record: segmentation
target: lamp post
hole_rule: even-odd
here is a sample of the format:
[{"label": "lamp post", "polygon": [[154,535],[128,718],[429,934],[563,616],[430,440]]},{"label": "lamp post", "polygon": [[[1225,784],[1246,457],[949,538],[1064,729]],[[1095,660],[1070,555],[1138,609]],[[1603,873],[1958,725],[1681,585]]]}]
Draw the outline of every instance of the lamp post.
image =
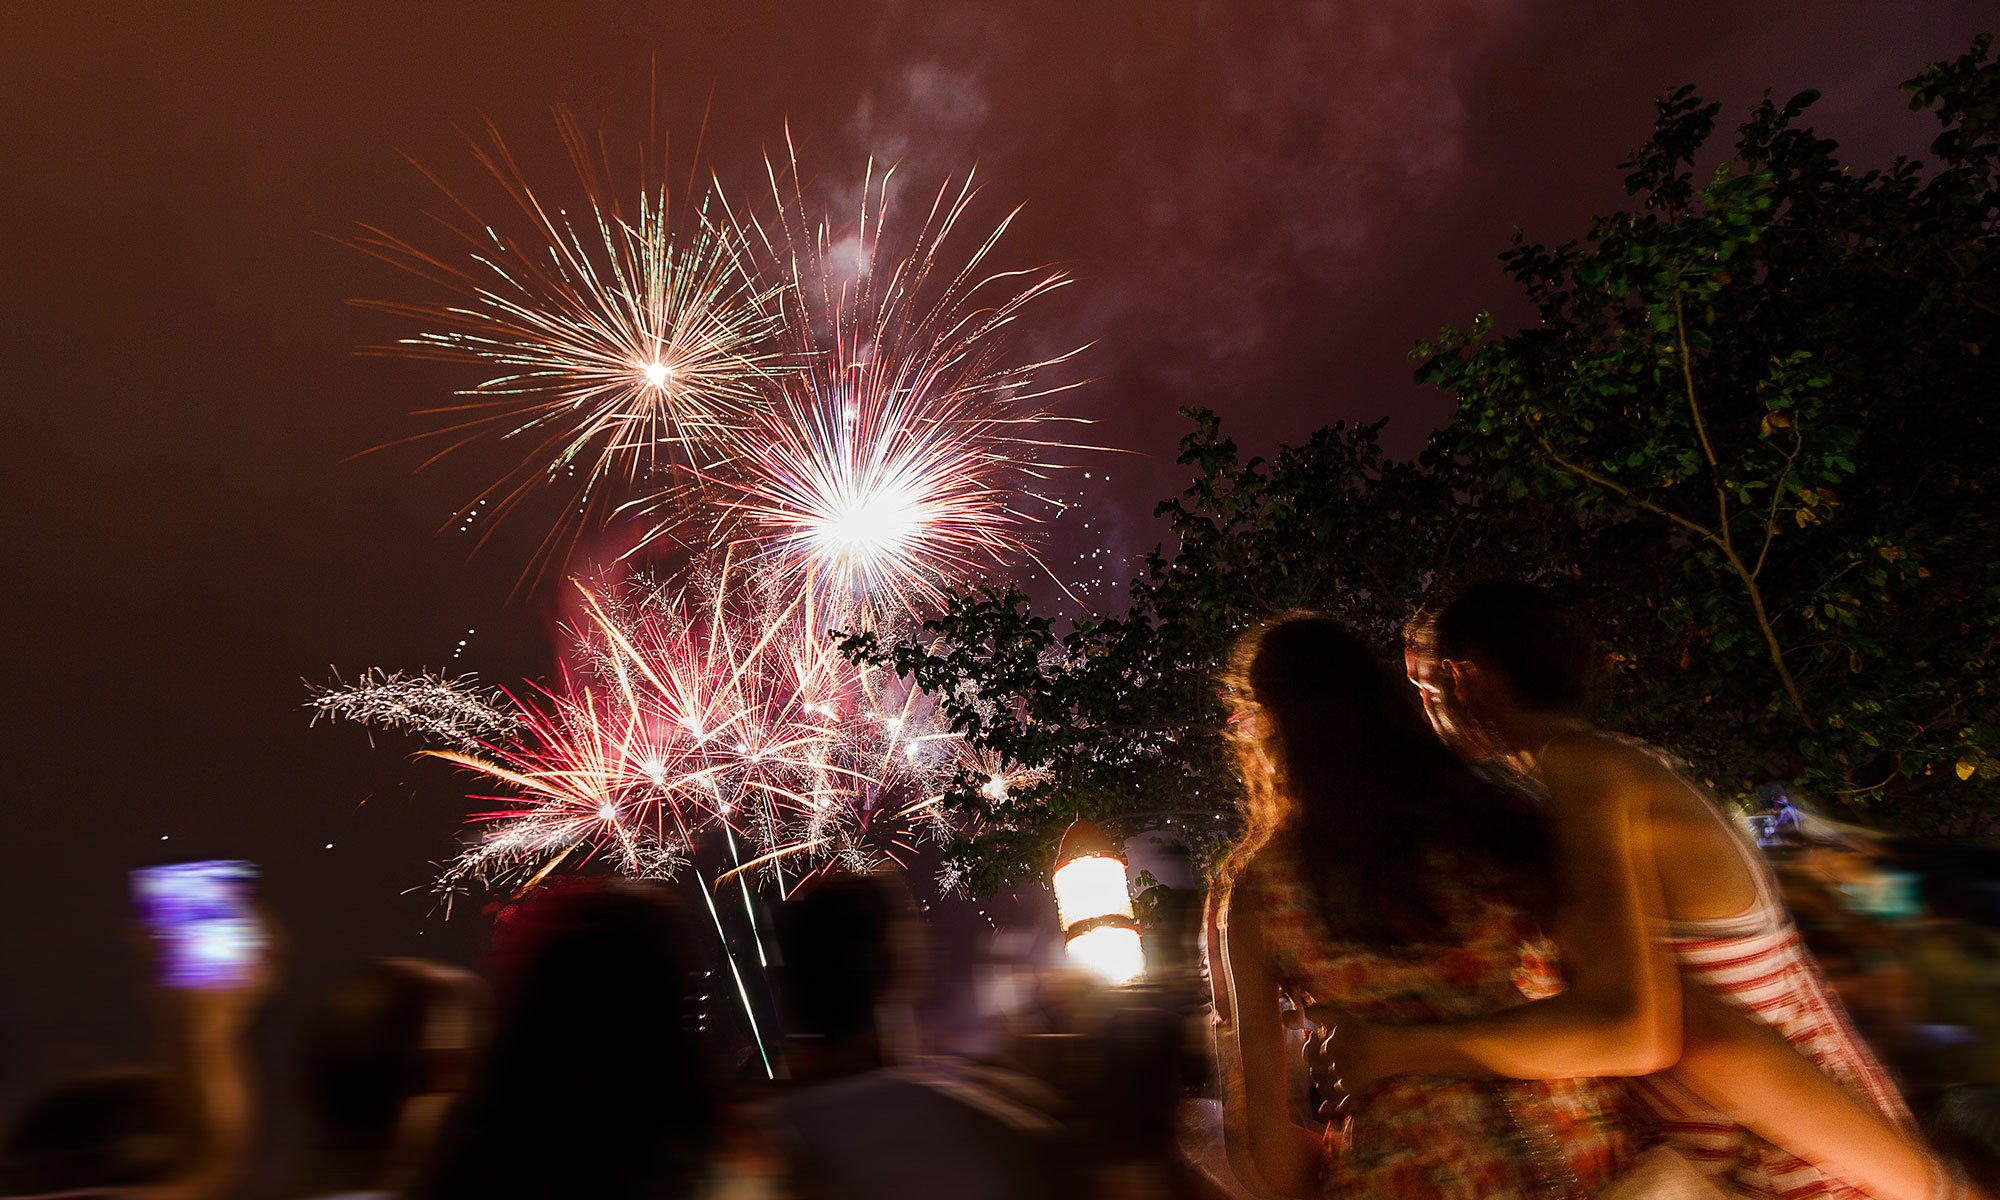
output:
[{"label": "lamp post", "polygon": [[1107,836],[1095,823],[1079,819],[1068,828],[1060,843],[1052,880],[1069,960],[1112,986],[1127,984],[1144,972],[1143,950],[1127,884],[1126,863]]}]

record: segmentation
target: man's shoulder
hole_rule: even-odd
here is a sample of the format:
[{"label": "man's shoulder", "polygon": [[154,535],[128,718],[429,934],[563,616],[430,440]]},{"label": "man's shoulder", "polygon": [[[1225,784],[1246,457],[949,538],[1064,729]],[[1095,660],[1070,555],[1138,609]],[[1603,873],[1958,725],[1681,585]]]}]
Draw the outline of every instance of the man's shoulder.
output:
[{"label": "man's shoulder", "polygon": [[1653,798],[1686,793],[1686,780],[1668,754],[1636,740],[1595,730],[1582,730],[1559,737],[1545,747],[1537,762],[1538,772],[1547,787],[1552,807],[1571,810],[1627,807],[1635,803],[1650,805]]},{"label": "man's shoulder", "polygon": [[1546,745],[1539,756],[1539,764],[1545,774],[1550,770],[1622,775],[1637,780],[1672,779],[1677,777],[1676,760],[1666,751],[1635,738],[1598,729],[1580,729],[1559,735]]}]

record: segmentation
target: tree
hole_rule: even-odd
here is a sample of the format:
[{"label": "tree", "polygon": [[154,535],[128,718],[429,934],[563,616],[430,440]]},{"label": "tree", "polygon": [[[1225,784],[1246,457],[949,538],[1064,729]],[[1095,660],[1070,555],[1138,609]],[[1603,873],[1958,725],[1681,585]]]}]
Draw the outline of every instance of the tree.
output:
[{"label": "tree", "polygon": [[1909,159],[1857,175],[1839,161],[1836,145],[1798,124],[1817,93],[1758,105],[1739,129],[1733,156],[1697,187],[1694,164],[1708,149],[1718,108],[1683,88],[1660,101],[1653,137],[1623,165],[1638,208],[1598,219],[1585,239],[1552,248],[1517,239],[1502,261],[1540,316],[1536,326],[1502,336],[1487,318],[1418,346],[1419,376],[1457,394],[1464,443],[1514,495],[1563,496],[1581,513],[1649,521],[1661,580],[1648,601],[1655,621],[1623,626],[1624,715],[1640,729],[1681,731],[1707,772],[1735,792],[1774,778],[1929,829],[1980,821],[1995,777],[1996,646],[2000,646],[2000,525],[1992,508],[1996,471],[1996,214],[2000,214],[2000,71],[1983,36],[1968,54],[1907,82],[1914,108],[1935,108],[1945,129],[1933,144],[1934,170]]},{"label": "tree", "polygon": [[1537,325],[1502,334],[1487,317],[1417,347],[1418,375],[1456,394],[1460,409],[1414,462],[1384,456],[1377,424],[1332,426],[1266,460],[1243,460],[1213,413],[1196,409],[1179,459],[1196,477],[1156,511],[1170,523],[1120,613],[1061,624],[1011,588],[962,593],[913,637],[845,636],[849,655],[902,674],[939,699],[943,718],[994,761],[1047,767],[1047,776],[1009,791],[967,772],[946,800],[967,819],[947,856],[977,891],[1044,873],[1062,828],[1081,815],[1129,833],[1172,825],[1200,851],[1232,833],[1236,792],[1216,684],[1231,643],[1255,621],[1292,607],[1328,612],[1396,655],[1402,621],[1441,590],[1496,575],[1531,576],[1593,611],[1614,666],[1610,721],[1683,751],[1726,794],[1778,780],[1917,830],[1964,829],[1985,822],[2000,766],[2000,540],[1996,325],[2000,325],[2000,71],[1985,39],[1906,84],[1913,108],[1935,110],[1942,126],[1928,168],[1910,159],[1857,175],[1838,160],[1836,146],[1799,124],[1815,94],[1753,108],[1725,162],[1697,185],[1720,109],[1683,88],[1660,101],[1654,134],[1624,165],[1635,208],[1596,220],[1585,239],[1549,248],[1518,237],[1501,262],[1538,311]]}]

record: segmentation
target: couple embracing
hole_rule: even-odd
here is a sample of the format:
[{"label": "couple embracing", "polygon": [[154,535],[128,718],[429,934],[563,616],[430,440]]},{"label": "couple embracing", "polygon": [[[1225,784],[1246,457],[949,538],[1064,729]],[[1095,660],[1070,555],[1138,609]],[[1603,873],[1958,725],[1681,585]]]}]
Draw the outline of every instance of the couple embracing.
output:
[{"label": "couple embracing", "polygon": [[[1281,618],[1245,636],[1226,684],[1250,824],[1215,887],[1210,953],[1231,1165],[1251,1187],[1274,1195],[1569,1200],[1717,1195],[1797,1200],[1921,1200],[1965,1194],[1965,1184],[1918,1143],[1907,1108],[1806,954],[1760,853],[1677,763],[1649,746],[1593,728],[1587,717],[1597,661],[1588,632],[1532,585],[1498,581],[1474,586],[1409,629],[1407,683],[1334,620],[1302,614]],[[1331,1132],[1294,1121],[1284,1008],[1307,1012],[1315,1080],[1339,1109]]]}]

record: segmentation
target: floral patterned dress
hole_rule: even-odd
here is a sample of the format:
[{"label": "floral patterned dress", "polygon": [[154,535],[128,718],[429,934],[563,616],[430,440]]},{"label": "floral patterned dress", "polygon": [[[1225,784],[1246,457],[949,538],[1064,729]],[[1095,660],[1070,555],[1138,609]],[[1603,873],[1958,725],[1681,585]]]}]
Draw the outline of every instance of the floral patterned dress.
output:
[{"label": "floral patterned dress", "polygon": [[[1636,1147],[1626,1127],[1627,1093],[1620,1081],[1592,1078],[1522,1081],[1408,1075],[1395,1077],[1361,1098],[1343,1146],[1330,1137],[1326,1195],[1345,1198],[1504,1199],[1591,1197],[1630,1160]],[[1553,948],[1517,906],[1502,901],[1478,865],[1440,855],[1431,865],[1444,884],[1435,900],[1452,934],[1451,942],[1387,948],[1336,939],[1327,929],[1294,850],[1282,837],[1261,848],[1238,884],[1239,902],[1250,901],[1263,925],[1267,957],[1287,990],[1383,1024],[1437,1023],[1481,1015],[1558,993],[1563,987]]]}]

